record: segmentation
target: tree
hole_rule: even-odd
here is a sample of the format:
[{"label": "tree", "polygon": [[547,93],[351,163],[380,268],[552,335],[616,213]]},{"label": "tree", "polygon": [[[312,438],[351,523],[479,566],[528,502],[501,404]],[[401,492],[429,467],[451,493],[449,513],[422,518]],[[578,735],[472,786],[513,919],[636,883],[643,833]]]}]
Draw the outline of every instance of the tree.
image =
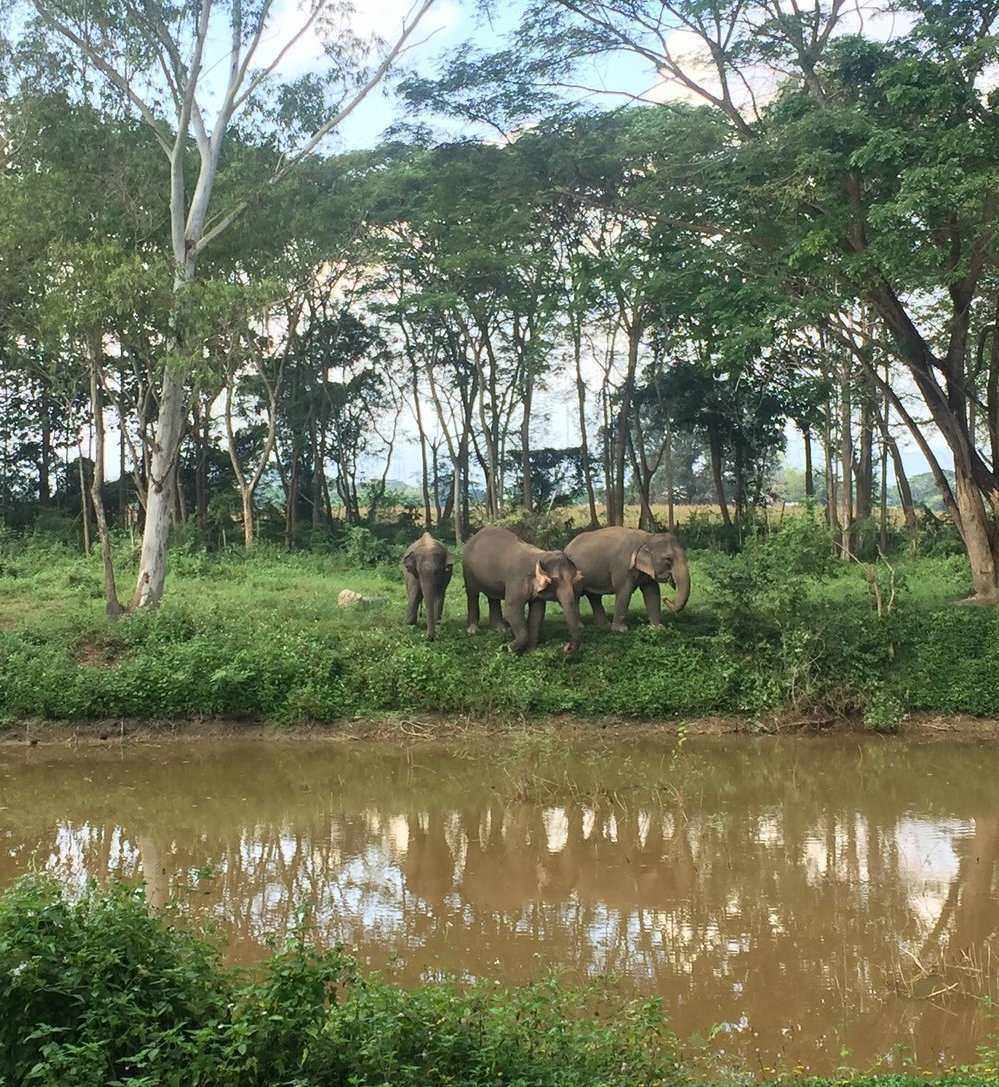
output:
[{"label": "tree", "polygon": [[[306,8],[299,23],[266,60],[260,45],[271,36],[276,14],[272,0],[250,6],[238,0],[226,5],[209,0],[183,6],[127,0],[93,3],[88,0],[32,0],[39,30],[50,35],[88,71],[96,72],[148,126],[169,165],[168,199],[175,310],[179,310],[184,291],[196,278],[200,258],[265,191],[274,191],[363,100],[385,76],[434,0],[420,0],[397,38],[370,72],[361,73],[356,40],[338,20],[340,5],[317,0]],[[325,45],[331,69],[320,85],[328,91],[340,85],[340,98],[322,121],[283,154],[265,180],[223,195],[224,204],[215,196],[228,133],[238,118],[259,105],[269,90],[278,108],[276,142],[287,142],[303,129],[303,108],[291,109],[296,124],[283,124],[289,106],[310,104],[301,87],[274,87],[274,77],[290,49],[313,29],[333,30]],[[170,342],[163,355],[142,547],[133,607],[154,605],[161,599],[165,582],[167,541],[173,505],[177,460],[184,435],[190,395],[187,379],[192,364],[175,317]],[[217,108],[211,111],[213,42],[228,42],[227,72]],[[193,185],[190,169],[192,142],[194,151]],[[164,104],[171,112],[169,123],[164,114]]]}]

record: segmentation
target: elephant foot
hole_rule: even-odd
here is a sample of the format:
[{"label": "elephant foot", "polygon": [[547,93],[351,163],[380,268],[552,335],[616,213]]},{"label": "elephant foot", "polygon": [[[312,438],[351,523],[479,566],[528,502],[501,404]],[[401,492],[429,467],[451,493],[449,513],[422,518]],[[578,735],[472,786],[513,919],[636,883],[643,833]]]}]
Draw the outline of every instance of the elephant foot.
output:
[{"label": "elephant foot", "polygon": [[478,630],[478,624],[472,623],[467,626],[467,633],[469,636],[473,636],[477,634]]},{"label": "elephant foot", "polygon": [[628,633],[628,627],[626,623],[616,621],[611,624],[610,628],[613,632],[620,633]]},{"label": "elephant foot", "polygon": [[507,643],[507,650],[511,653],[517,655],[523,654],[527,648],[527,644],[520,644],[515,641]]}]

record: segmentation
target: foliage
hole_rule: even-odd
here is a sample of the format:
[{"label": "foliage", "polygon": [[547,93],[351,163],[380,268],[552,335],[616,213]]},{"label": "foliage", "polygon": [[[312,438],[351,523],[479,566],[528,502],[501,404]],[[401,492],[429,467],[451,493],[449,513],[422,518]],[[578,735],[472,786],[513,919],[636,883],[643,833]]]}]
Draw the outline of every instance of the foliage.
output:
[{"label": "foliage", "polygon": [[520,507],[501,517],[492,519],[487,523],[509,529],[528,542],[538,547],[548,550],[562,548],[574,534],[572,520],[566,516],[564,511],[554,510],[530,512]]},{"label": "foliage", "polygon": [[[675,1043],[656,1001],[625,1001],[605,992],[572,991],[552,980],[509,991],[487,984],[463,990],[449,984],[430,985],[411,991],[358,975],[341,951],[312,948],[305,926],[250,979],[221,968],[212,945],[146,910],[142,891],[118,885],[88,889],[78,901],[70,903],[54,880],[27,876],[0,897],[0,1082],[14,1086],[57,1083],[64,1087],[101,1087],[108,1083],[173,1087],[272,1087],[277,1084],[355,1087],[516,1084],[520,1087],[649,1087],[679,1082]],[[596,1000],[612,1013],[594,1017],[590,1010]]]},{"label": "foliage", "polygon": [[[185,719],[205,714],[286,721],[327,720],[400,711],[517,715],[559,713],[657,718],[689,714],[778,712],[790,706],[822,708],[833,715],[867,713],[872,726],[916,709],[996,715],[999,619],[991,609],[956,608],[948,601],[967,589],[967,571],[962,558],[898,559],[894,608],[879,617],[862,567],[827,560],[821,522],[786,517],[780,529],[747,542],[743,554],[693,553],[693,593],[689,607],[660,630],[648,628],[636,594],[627,637],[593,628],[585,602],[583,651],[568,660],[560,653],[562,613],[551,607],[540,650],[518,659],[505,651],[503,636],[488,630],[471,639],[465,633],[460,563],[456,571],[436,643],[403,625],[404,600],[397,560],[400,547],[361,528],[350,529],[351,554],[342,548],[290,553],[262,544],[256,552],[177,550],[174,560],[175,595],[159,609],[109,626],[101,614],[100,567],[57,542],[12,537],[0,553],[0,717]],[[363,609],[338,609],[335,598],[346,587],[382,602]],[[539,531],[563,533],[561,524],[538,520]],[[124,565],[132,548],[125,538],[118,561]]]}]

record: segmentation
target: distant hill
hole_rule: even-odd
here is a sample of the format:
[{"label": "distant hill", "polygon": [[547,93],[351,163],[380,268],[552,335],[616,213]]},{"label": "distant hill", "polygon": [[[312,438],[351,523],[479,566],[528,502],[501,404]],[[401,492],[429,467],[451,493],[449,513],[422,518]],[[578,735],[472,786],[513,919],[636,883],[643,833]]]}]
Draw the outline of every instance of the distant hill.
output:
[{"label": "distant hill", "polygon": [[[909,477],[914,503],[917,507],[924,504],[933,511],[939,511],[943,509],[943,503],[938,489],[934,481],[932,473],[928,472]],[[955,476],[952,470],[944,469],[944,474],[952,486],[955,484]],[[893,485],[889,491],[889,501],[897,501],[897,492]]]}]

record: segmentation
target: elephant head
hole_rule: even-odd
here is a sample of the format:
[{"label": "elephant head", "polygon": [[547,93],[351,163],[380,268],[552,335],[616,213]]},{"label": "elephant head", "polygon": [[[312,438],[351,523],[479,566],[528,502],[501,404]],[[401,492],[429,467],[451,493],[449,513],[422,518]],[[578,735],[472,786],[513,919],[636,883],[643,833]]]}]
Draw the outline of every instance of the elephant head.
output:
[{"label": "elephant head", "polygon": [[682,611],[688,601],[690,590],[690,571],[685,551],[677,539],[670,533],[660,533],[654,535],[631,554],[631,568],[639,571],[656,581],[672,584],[676,589],[675,600],[665,599],[665,603],[674,612]]},{"label": "elephant head", "polygon": [[531,580],[531,598],[549,601],[557,600],[564,612],[571,640],[565,647],[565,652],[571,652],[579,648],[581,641],[581,622],[576,588],[583,576],[573,562],[561,551],[551,551],[543,554],[537,561]]},{"label": "elephant head", "polygon": [[445,548],[426,533],[403,557],[403,568],[418,581],[422,595],[427,618],[427,637],[432,641],[435,636],[437,623],[441,619],[445,593],[453,572],[453,560]]}]

